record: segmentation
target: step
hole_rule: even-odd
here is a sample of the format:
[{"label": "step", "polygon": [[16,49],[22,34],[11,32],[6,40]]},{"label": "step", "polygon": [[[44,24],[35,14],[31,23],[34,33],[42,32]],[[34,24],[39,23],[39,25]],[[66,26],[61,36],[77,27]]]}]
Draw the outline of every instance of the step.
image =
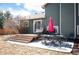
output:
[{"label": "step", "polygon": [[24,42],[24,41],[28,43],[32,41],[32,40],[37,38],[39,36],[29,36],[25,35],[27,36],[23,35],[14,35],[16,36],[9,37],[7,40],[15,41],[22,42],[20,41]]}]

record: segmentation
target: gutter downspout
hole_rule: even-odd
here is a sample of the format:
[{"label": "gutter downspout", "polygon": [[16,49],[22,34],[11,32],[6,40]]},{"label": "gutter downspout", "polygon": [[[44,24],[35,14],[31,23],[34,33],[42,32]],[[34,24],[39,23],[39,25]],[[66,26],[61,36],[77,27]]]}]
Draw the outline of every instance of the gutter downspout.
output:
[{"label": "gutter downspout", "polygon": [[76,3],[74,3],[74,38],[76,38],[76,33],[77,35],[76,31],[77,33],[76,28]]},{"label": "gutter downspout", "polygon": [[61,2],[60,4],[60,36],[61,34]]}]

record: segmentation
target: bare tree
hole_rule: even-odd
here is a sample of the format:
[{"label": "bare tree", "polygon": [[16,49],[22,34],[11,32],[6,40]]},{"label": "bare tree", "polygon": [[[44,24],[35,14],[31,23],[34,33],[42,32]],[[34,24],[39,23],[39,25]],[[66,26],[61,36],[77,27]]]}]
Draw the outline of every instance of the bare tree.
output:
[{"label": "bare tree", "polygon": [[12,19],[12,13],[11,15],[10,11],[6,11],[4,15],[5,19],[8,19],[6,20],[11,19]]}]

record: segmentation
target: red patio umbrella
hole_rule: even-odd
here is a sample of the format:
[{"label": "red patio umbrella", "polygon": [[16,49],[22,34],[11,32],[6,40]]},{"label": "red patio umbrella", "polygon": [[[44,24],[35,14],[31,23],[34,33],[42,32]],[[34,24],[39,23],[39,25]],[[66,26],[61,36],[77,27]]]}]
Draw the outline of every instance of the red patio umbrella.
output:
[{"label": "red patio umbrella", "polygon": [[48,32],[54,32],[54,24],[52,20],[52,16],[51,15],[49,20],[48,27]]}]

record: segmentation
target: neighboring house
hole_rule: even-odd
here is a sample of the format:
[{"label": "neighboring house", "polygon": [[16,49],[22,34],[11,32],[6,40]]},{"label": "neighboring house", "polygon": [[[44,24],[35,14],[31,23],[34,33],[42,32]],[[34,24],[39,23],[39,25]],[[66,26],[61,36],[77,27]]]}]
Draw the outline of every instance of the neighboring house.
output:
[{"label": "neighboring house", "polygon": [[45,20],[43,22],[43,26],[47,29],[48,24],[49,20],[49,18],[51,15],[54,23],[54,26],[56,30],[56,34],[62,35],[66,37],[70,37],[75,38],[79,36],[79,4],[75,3],[46,3],[46,4],[42,6],[45,10]]},{"label": "neighboring house", "polygon": [[[25,17],[20,16],[20,15],[15,18],[14,19],[14,20],[16,24],[13,23],[12,24],[16,25],[21,35],[22,34],[34,34],[41,33],[43,30],[43,21],[45,18],[45,13],[43,12],[39,12],[41,13],[35,13],[34,15],[24,16]],[[9,23],[7,23],[11,26],[10,24],[12,23]],[[7,26],[7,25],[6,24],[6,26]]]},{"label": "neighboring house", "polygon": [[43,13],[39,13],[41,14],[32,15],[28,18],[27,18],[29,22],[28,31],[28,33],[37,34],[37,33],[41,33],[43,30],[43,20],[45,20],[45,14]]},{"label": "neighboring house", "polygon": [[34,34],[41,33],[43,30],[43,24],[42,26],[43,21],[45,18],[45,13],[43,12],[39,12],[41,13],[35,13],[34,15],[30,15],[25,17],[20,16],[22,17],[19,16],[15,19],[19,27],[19,30],[21,34]]}]

